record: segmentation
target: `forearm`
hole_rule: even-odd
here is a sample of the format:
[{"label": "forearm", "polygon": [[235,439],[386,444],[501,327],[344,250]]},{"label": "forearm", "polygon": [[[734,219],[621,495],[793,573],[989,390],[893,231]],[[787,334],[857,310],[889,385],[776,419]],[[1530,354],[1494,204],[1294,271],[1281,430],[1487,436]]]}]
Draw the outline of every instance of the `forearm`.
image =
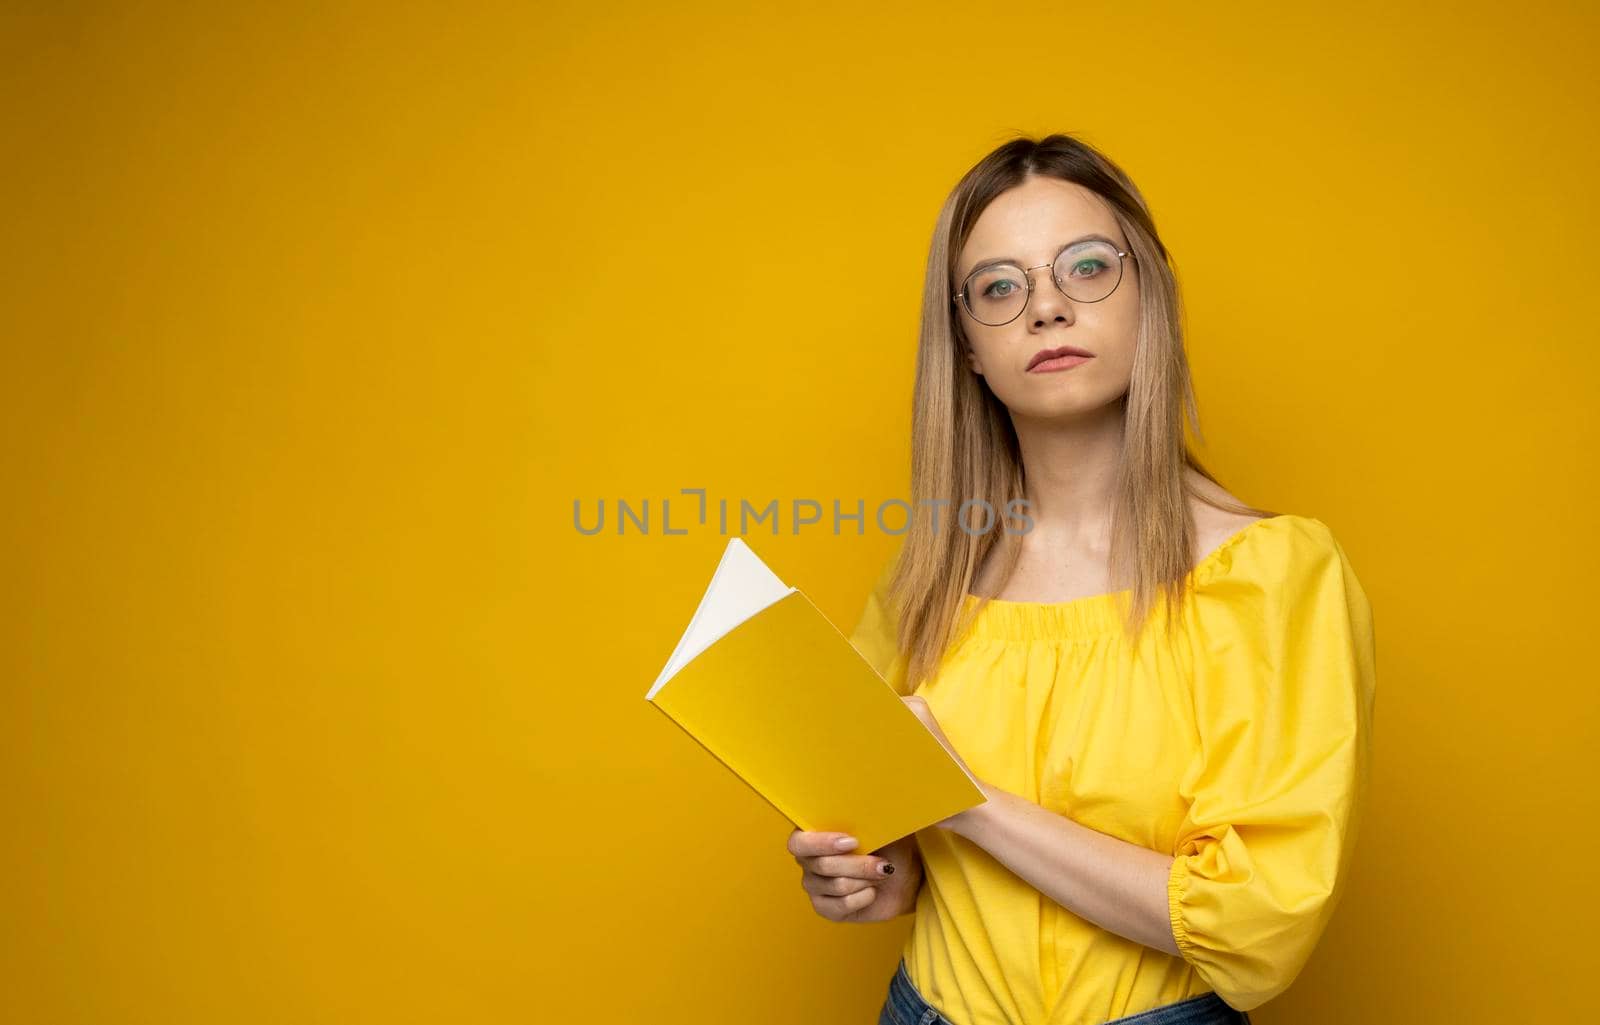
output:
[{"label": "forearm", "polygon": [[1063,907],[1113,933],[1174,956],[1180,956],[1171,928],[1166,884],[1174,857],[1093,830],[1000,788],[984,783],[982,788],[990,800],[953,818],[948,828],[981,847],[1012,872]]}]

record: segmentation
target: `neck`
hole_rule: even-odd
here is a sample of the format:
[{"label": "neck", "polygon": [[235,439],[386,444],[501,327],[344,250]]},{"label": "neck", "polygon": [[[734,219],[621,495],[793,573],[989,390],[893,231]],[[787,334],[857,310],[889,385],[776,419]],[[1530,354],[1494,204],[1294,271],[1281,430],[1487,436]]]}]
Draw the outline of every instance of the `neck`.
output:
[{"label": "neck", "polygon": [[1116,475],[1124,441],[1124,399],[1070,419],[1032,420],[1012,415],[1012,423],[1018,438],[1033,529],[1052,539],[1103,543],[1108,534],[1115,493]]}]

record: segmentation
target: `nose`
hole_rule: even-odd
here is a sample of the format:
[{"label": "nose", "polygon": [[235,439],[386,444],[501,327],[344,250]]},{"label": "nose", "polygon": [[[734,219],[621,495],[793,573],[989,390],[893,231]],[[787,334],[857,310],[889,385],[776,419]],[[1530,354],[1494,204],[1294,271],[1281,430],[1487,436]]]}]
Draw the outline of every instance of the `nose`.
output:
[{"label": "nose", "polygon": [[[1038,326],[1049,321],[1073,322],[1075,318],[1074,303],[1058,288],[1053,275],[1053,264],[1046,264],[1023,270],[1030,283],[1027,314],[1031,325]],[[1044,269],[1043,282],[1034,283],[1033,271]]]}]

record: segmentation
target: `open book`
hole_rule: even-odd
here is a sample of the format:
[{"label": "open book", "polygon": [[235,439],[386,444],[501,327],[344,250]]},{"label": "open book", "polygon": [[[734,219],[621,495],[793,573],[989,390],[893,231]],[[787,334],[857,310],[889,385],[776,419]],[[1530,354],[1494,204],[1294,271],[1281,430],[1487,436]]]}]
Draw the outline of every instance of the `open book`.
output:
[{"label": "open book", "polygon": [[800,590],[785,585],[740,538],[731,538],[691,621],[646,698],[801,830],[846,832],[859,840],[855,853],[870,852],[986,800],[976,780],[946,750],[856,648]]}]

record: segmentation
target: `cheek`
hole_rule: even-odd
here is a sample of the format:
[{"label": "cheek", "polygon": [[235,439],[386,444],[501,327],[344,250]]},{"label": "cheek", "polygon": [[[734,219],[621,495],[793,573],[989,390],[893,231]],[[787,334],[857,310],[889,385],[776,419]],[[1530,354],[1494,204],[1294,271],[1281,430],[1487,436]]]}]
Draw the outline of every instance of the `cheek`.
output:
[{"label": "cheek", "polygon": [[1130,374],[1138,344],[1139,312],[1136,303],[1129,303],[1126,307],[1106,310],[1106,316],[1097,326],[1097,340],[1101,346],[1100,354],[1105,357],[1106,369],[1115,368],[1120,376]]},{"label": "cheek", "polygon": [[1136,336],[1131,329],[1125,334],[1119,333],[1114,342],[1105,345],[1100,359],[1096,360],[1100,365],[1096,378],[1098,386],[1107,389],[1107,394],[1120,394],[1131,386],[1136,349]]},{"label": "cheek", "polygon": [[1001,367],[1007,345],[1006,339],[1002,337],[998,338],[988,332],[980,333],[969,330],[966,335],[968,342],[980,365],[987,372],[993,372]]}]

